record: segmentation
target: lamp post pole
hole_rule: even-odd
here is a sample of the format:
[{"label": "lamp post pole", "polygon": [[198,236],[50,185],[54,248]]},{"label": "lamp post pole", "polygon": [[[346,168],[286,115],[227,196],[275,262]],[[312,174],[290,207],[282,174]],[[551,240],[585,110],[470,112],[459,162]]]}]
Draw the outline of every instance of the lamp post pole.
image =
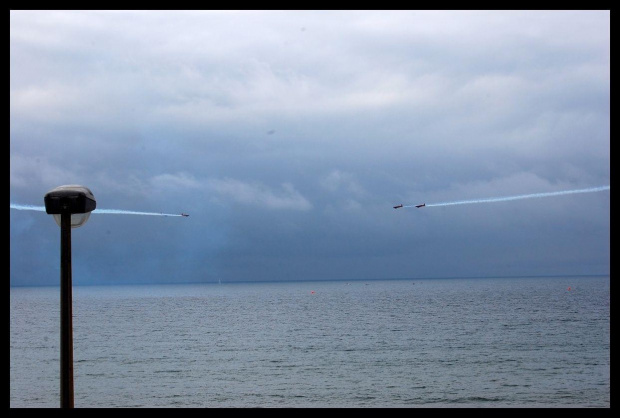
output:
[{"label": "lamp post pole", "polygon": [[46,212],[54,216],[55,221],[61,227],[60,295],[60,408],[74,408],[74,384],[72,310],[72,278],[71,249],[71,229],[79,227],[87,221],[92,211],[96,208],[96,201],[92,193],[88,188],[78,185],[65,185],[56,188],[48,192],[44,197]]},{"label": "lamp post pole", "polygon": [[60,304],[61,315],[60,358],[60,408],[74,408],[73,353],[72,310],[72,275],[71,252],[71,214],[68,210],[61,213],[61,265],[60,272],[61,276],[60,291],[61,295]]}]

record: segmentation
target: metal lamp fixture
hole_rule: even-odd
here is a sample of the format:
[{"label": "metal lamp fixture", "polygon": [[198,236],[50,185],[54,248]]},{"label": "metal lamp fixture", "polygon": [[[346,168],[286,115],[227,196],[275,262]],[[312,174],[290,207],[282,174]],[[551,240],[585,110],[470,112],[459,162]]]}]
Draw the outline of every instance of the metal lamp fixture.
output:
[{"label": "metal lamp fixture", "polygon": [[76,185],[67,185],[54,188],[44,196],[45,208],[47,213],[53,215],[56,222],[61,227],[61,290],[60,309],[61,313],[60,370],[60,408],[74,408],[73,373],[73,348],[72,325],[72,294],[71,249],[71,228],[81,227],[88,219],[91,213],[96,207],[96,201],[91,191],[87,187]]},{"label": "metal lamp fixture", "polygon": [[49,192],[44,197],[46,212],[53,215],[57,224],[61,227],[61,214],[68,212],[71,214],[71,228],[81,227],[88,220],[90,212],[96,208],[96,201],[91,191],[87,187],[76,185],[66,185],[57,187]]}]

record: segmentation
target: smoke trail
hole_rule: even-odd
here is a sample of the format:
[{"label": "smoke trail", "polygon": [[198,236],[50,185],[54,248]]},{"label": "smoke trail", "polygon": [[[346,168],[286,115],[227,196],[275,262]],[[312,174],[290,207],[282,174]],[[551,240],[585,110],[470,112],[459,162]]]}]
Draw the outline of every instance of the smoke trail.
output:
[{"label": "smoke trail", "polygon": [[[610,186],[605,186],[595,187],[591,188],[554,192],[540,193],[520,195],[504,197],[478,199],[438,203],[426,204],[425,207],[434,207],[467,204],[480,203],[501,202],[522,199],[547,197],[572,194],[597,192],[606,190],[610,190]],[[415,205],[409,205],[403,207],[415,207]]]},{"label": "smoke trail", "polygon": [[[137,215],[156,216],[160,216],[181,217],[181,214],[169,214],[163,213],[145,212],[129,211],[125,210],[109,209],[95,209],[90,213],[113,214],[120,214]],[[45,207],[43,206],[23,205],[11,203],[10,206],[11,209],[24,210],[41,211],[45,212]]]},{"label": "smoke trail", "polygon": [[45,211],[45,207],[43,206],[24,205],[16,204],[11,203],[10,206],[11,209],[24,210],[43,211]]},{"label": "smoke trail", "polygon": [[92,213],[113,214],[123,214],[136,215],[159,216],[177,216],[179,217],[183,215],[177,214],[156,213],[150,212],[141,212],[131,211],[112,209],[95,209]]}]

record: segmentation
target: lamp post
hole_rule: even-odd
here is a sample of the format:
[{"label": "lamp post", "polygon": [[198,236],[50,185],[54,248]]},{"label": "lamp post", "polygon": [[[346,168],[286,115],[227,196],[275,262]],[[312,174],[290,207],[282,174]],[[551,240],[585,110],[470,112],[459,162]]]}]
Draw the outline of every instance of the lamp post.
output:
[{"label": "lamp post", "polygon": [[77,185],[67,185],[57,187],[48,192],[44,198],[46,212],[54,216],[55,221],[61,227],[60,310],[60,408],[74,408],[73,362],[72,306],[72,278],[71,255],[71,228],[81,227],[88,219],[91,213],[96,207],[96,201],[92,193],[88,188]]}]

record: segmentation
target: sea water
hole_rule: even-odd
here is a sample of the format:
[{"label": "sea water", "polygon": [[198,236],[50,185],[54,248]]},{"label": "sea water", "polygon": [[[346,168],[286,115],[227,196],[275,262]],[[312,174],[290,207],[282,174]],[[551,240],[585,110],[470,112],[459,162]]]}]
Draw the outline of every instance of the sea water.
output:
[{"label": "sea water", "polygon": [[[475,278],[357,281],[326,281],[73,287],[74,375],[75,407],[182,407],[215,408],[244,407],[292,408],[362,407],[369,408],[424,407],[610,407],[610,280],[609,276],[587,277]],[[59,407],[60,339],[59,287],[10,288],[10,407]]]}]

